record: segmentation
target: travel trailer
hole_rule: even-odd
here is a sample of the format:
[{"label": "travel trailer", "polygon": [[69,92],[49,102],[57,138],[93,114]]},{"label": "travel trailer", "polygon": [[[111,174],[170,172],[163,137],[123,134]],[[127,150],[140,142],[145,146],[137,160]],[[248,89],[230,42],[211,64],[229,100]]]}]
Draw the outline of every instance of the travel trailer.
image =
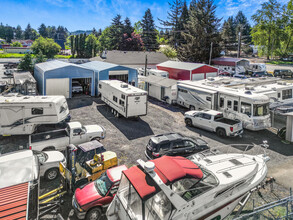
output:
[{"label": "travel trailer", "polygon": [[40,124],[56,124],[65,120],[69,118],[69,111],[66,100],[64,96],[0,96],[0,135],[19,135],[32,134]]},{"label": "travel trailer", "polygon": [[178,104],[191,110],[198,110],[209,109],[223,112],[224,117],[231,119],[237,119],[242,121],[244,128],[251,130],[262,130],[271,127],[269,107],[269,99],[266,95],[251,93],[253,92],[242,89],[229,88],[224,86],[209,84],[209,81],[213,81],[211,77],[210,79],[197,81],[180,81],[177,85],[178,88],[177,103]]},{"label": "travel trailer", "polygon": [[246,67],[247,71],[256,72],[262,72],[266,71],[266,65],[263,63],[250,63],[247,67],[247,69]]},{"label": "travel trailer", "polygon": [[169,73],[166,71],[154,69],[148,69],[148,73],[149,75],[153,75],[166,78],[169,78]]},{"label": "travel trailer", "polygon": [[113,113],[117,118],[121,115],[125,117],[125,118],[142,116],[147,114],[147,92],[143,90],[120,81],[116,80],[100,80],[99,83],[99,91],[101,94],[101,98],[107,105],[111,107]]},{"label": "travel trailer", "polygon": [[230,154],[212,154],[207,156],[200,153],[190,156],[189,158],[164,156],[154,160],[146,162],[138,160],[138,165],[123,171],[119,187],[116,195],[107,210],[106,215],[108,220],[137,220],[160,219],[179,220],[183,219],[188,220],[200,219],[213,220],[221,220],[228,216],[238,204],[245,205],[254,189],[259,186],[266,176],[267,172],[266,162],[269,158],[264,155]]},{"label": "travel trailer", "polygon": [[217,66],[215,67],[219,68],[219,73],[223,72],[227,72],[231,74],[237,74],[244,73],[246,72],[246,68],[245,70],[244,66],[235,66],[237,67],[233,66]]}]

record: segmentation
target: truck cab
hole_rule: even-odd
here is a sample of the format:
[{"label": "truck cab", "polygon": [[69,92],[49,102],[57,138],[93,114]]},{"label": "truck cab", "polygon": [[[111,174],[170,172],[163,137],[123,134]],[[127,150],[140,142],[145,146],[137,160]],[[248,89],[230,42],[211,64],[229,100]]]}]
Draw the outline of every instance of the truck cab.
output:
[{"label": "truck cab", "polygon": [[81,188],[77,188],[73,197],[72,203],[76,216],[80,219],[98,219],[107,206],[111,203],[118,189],[120,182],[122,171],[128,170],[127,169],[126,165],[123,165],[108,169],[106,172],[105,172],[97,179]]}]

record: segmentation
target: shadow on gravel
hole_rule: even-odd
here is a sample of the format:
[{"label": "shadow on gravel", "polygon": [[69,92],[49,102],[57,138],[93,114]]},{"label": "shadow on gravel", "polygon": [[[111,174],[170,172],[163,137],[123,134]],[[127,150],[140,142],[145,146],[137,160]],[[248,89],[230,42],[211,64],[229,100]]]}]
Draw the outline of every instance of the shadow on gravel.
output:
[{"label": "shadow on gravel", "polygon": [[165,102],[160,101],[153,98],[148,97],[148,101],[152,104],[159,106],[173,112],[181,112],[183,115],[186,110],[187,112],[187,110],[182,108],[182,107],[175,105],[171,105]]},{"label": "shadow on gravel", "polygon": [[86,97],[76,97],[69,99],[67,99],[68,106],[70,110],[83,107],[92,105],[96,98],[97,99],[99,98],[88,97],[84,96]]},{"label": "shadow on gravel", "polygon": [[[213,139],[226,145],[232,145],[230,146],[239,150],[245,150],[247,144],[252,144],[252,145],[256,144],[258,145],[262,144],[264,140],[268,140],[269,149],[285,156],[292,156],[293,154],[293,148],[292,144],[284,144],[281,140],[281,139],[277,137],[277,135],[270,131],[269,130],[255,131],[244,130],[244,132],[242,138],[240,137],[230,137],[222,138],[218,137],[215,133],[203,130],[193,127],[187,127],[187,129],[196,133],[200,136],[202,136]],[[252,147],[248,149],[247,150],[253,149],[252,148]]]},{"label": "shadow on gravel", "polygon": [[28,136],[26,135],[20,135],[16,136],[12,136],[0,137],[0,143],[1,141],[0,150],[0,154],[9,153],[15,151],[21,150],[24,149],[28,149]]},{"label": "shadow on gravel", "polygon": [[154,134],[149,124],[140,118],[136,120],[134,119],[128,119],[123,117],[117,118],[111,113],[111,109],[107,105],[100,101],[98,102],[97,103],[97,110],[122,133],[123,133],[128,140],[132,140],[143,137],[149,136]]}]

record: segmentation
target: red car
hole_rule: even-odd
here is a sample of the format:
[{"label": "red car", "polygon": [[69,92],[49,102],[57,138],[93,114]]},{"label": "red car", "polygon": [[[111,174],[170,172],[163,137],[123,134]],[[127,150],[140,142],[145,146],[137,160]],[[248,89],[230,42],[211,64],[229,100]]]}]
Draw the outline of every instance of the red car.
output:
[{"label": "red car", "polygon": [[127,168],[124,164],[110,169],[103,173],[99,178],[94,181],[87,184],[81,188],[77,188],[73,197],[72,204],[75,212],[78,219],[88,219],[86,220],[94,219],[98,219],[101,217],[103,210],[104,212],[113,199],[118,189],[121,177],[122,171],[127,170]]}]

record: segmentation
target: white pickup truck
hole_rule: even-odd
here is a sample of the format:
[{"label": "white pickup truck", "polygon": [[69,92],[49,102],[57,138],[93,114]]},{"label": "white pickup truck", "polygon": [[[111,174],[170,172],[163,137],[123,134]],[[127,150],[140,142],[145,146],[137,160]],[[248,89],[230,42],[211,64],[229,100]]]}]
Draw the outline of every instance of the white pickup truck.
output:
[{"label": "white pickup truck", "polygon": [[242,122],[225,118],[224,118],[222,113],[217,111],[211,110],[203,110],[201,111],[190,111],[186,112],[184,116],[186,125],[189,126],[193,126],[201,128],[209,131],[216,132],[217,135],[221,137],[232,136],[232,137],[239,136],[243,133],[243,129]]},{"label": "white pickup truck", "polygon": [[53,150],[57,150],[61,151],[65,149],[69,144],[77,145],[86,142],[97,139],[104,139],[106,135],[106,130],[102,126],[96,125],[88,125],[84,126],[79,122],[68,122],[66,128],[62,129],[45,132],[30,135],[29,138],[30,149],[40,151]]}]

